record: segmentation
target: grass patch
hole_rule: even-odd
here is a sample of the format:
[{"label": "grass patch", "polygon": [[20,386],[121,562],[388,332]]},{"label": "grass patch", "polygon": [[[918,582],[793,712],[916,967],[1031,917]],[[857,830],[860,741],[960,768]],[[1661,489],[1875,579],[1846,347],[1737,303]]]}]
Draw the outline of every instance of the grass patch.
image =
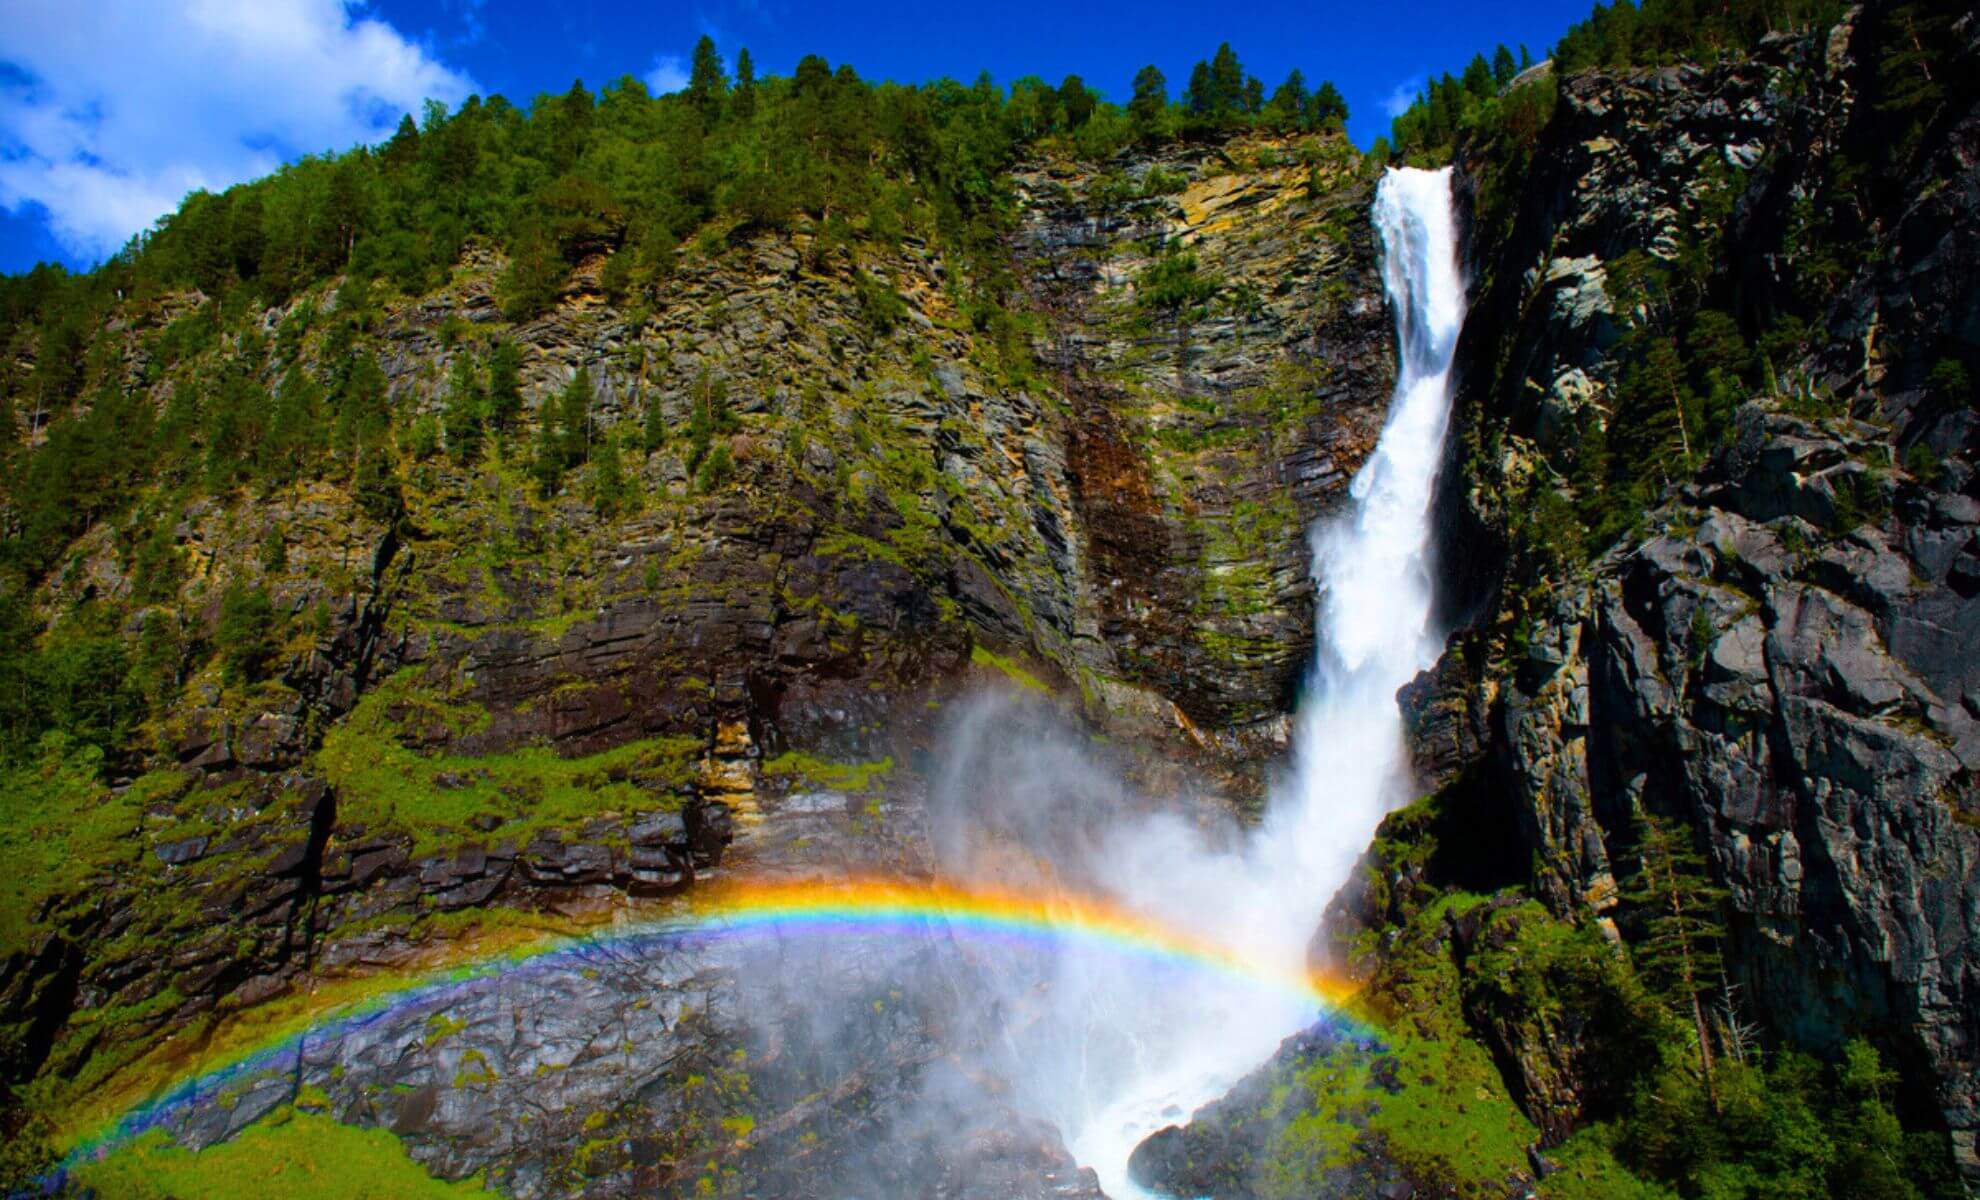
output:
[{"label": "grass patch", "polygon": [[119,794],[100,782],[101,751],[92,746],[53,733],[44,737],[33,760],[0,768],[0,877],[0,946],[25,947],[37,923],[36,909],[52,896],[76,892],[92,874],[139,852],[134,836],[142,816],[146,790],[136,785]]},{"label": "grass patch", "polygon": [[867,791],[892,771],[894,764],[891,757],[868,763],[838,763],[793,751],[766,760],[761,767],[762,775],[772,778],[796,778],[816,787],[837,791],[858,792]]},{"label": "grass patch", "polygon": [[1017,686],[1025,690],[1049,695],[1052,690],[1046,683],[1020,665],[1015,658],[1000,656],[978,643],[972,647],[971,658],[972,665],[997,671]]},{"label": "grass patch", "polygon": [[540,830],[574,827],[602,813],[676,806],[680,797],[670,790],[686,783],[703,746],[699,738],[666,736],[644,739],[592,755],[567,758],[544,746],[532,746],[496,755],[422,754],[403,745],[397,736],[408,711],[438,720],[457,731],[477,719],[473,712],[435,700],[412,684],[404,671],[366,696],[346,720],[327,735],[315,762],[339,793],[339,822],[410,835],[415,857],[437,852],[481,834],[475,826],[497,820],[502,839],[523,842]]},{"label": "grass patch", "polygon": [[194,1153],[173,1145],[162,1132],[155,1132],[100,1161],[80,1168],[73,1174],[80,1187],[120,1200],[177,1200],[184,1197],[225,1200],[281,1196],[286,1200],[435,1200],[488,1194],[474,1181],[446,1182],[433,1178],[407,1154],[404,1144],[384,1129],[358,1129],[321,1116],[283,1108],[231,1140]]}]

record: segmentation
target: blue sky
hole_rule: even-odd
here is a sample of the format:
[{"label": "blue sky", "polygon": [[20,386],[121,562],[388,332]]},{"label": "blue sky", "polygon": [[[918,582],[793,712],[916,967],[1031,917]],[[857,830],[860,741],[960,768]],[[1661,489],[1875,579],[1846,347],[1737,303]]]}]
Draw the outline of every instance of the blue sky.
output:
[{"label": "blue sky", "polygon": [[985,69],[1001,82],[1034,73],[1054,82],[1074,72],[1111,99],[1124,100],[1134,71],[1152,61],[1179,93],[1193,64],[1228,39],[1248,71],[1274,86],[1296,65],[1310,82],[1333,78],[1354,111],[1349,132],[1364,145],[1387,128],[1390,107],[1412,95],[1427,73],[1459,69],[1476,51],[1525,43],[1538,58],[1591,0],[1546,0],[1509,6],[1427,0],[1382,2],[1108,3],[1026,0],[957,5],[899,0],[807,4],[781,0],[702,0],[697,3],[482,0],[14,0],[0,38],[0,271],[22,271],[43,258],[89,266],[168,210],[193,187],[219,188],[260,175],[297,156],[377,140],[427,96],[455,103],[470,93],[503,94],[520,103],[581,78],[594,86],[629,73],[665,88],[677,84],[696,38],[710,33],[728,58],[747,45],[762,74],[786,74],[805,52],[852,64],[868,79],[972,78]]}]

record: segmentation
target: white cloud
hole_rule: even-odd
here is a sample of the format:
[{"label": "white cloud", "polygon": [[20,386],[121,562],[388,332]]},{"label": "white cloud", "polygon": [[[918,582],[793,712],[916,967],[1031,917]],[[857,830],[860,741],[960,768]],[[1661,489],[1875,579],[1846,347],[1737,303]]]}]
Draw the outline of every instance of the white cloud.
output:
[{"label": "white cloud", "polygon": [[681,56],[661,55],[656,57],[653,65],[643,78],[649,92],[656,96],[680,91],[687,86],[690,76],[687,64]]},{"label": "white cloud", "polygon": [[1399,82],[1382,101],[1382,107],[1386,115],[1392,119],[1400,116],[1413,104],[1420,94],[1425,82],[1423,76],[1414,76]]},{"label": "white cloud", "polygon": [[384,21],[356,15],[351,0],[184,0],[176,5],[142,0],[29,0],[12,6],[0,73],[0,206],[17,211],[41,205],[55,239],[78,256],[107,256],[198,187],[216,190],[266,173],[299,154],[338,150],[388,135],[403,112],[417,113],[427,97],[455,103],[476,88]]}]

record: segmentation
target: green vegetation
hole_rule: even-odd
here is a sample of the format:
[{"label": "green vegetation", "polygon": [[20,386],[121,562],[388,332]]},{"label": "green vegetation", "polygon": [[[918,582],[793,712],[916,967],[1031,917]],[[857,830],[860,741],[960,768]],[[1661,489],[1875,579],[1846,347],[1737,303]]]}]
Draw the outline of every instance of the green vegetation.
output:
[{"label": "green vegetation", "polygon": [[801,780],[809,786],[847,792],[863,792],[873,790],[876,784],[892,772],[894,765],[891,757],[865,763],[838,763],[795,751],[790,751],[766,760],[761,764],[761,773],[768,778],[788,778]]},{"label": "green vegetation", "polygon": [[589,756],[566,758],[545,747],[528,747],[496,755],[425,754],[406,747],[401,737],[410,729],[437,728],[459,734],[471,731],[486,715],[471,706],[453,703],[416,684],[410,671],[378,685],[325,739],[315,765],[339,791],[339,819],[375,831],[393,830],[413,837],[415,855],[435,852],[499,826],[503,839],[524,843],[537,831],[576,827],[605,811],[624,812],[675,805],[703,743],[692,737],[650,737]]},{"label": "green vegetation", "polygon": [[[1739,1200],[1824,1195],[1918,1200],[1957,1197],[1942,1133],[1905,1131],[1891,1107],[1896,1079],[1865,1040],[1849,1041],[1828,1064],[1793,1051],[1762,1053],[1716,960],[1723,893],[1711,886],[1701,861],[1664,821],[1645,815],[1636,826],[1636,870],[1624,884],[1617,945],[1590,920],[1567,923],[1502,881],[1508,856],[1492,834],[1488,797],[1459,786],[1390,816],[1372,848],[1370,906],[1387,914],[1379,939],[1371,930],[1350,951],[1372,980],[1367,996],[1384,1043],[1373,1056],[1350,1047],[1288,1069],[1267,1116],[1280,1125],[1267,1166],[1284,1196],[1313,1194],[1323,1174],[1365,1151],[1364,1127],[1419,1185],[1449,1196],[1496,1196],[1544,1130],[1565,1141],[1543,1153],[1560,1168],[1536,1186],[1547,1200],[1631,1197],[1646,1200]],[[1509,1078],[1523,1089],[1516,1104],[1504,1087]],[[1492,896],[1464,889],[1496,885]]]},{"label": "green vegetation", "polygon": [[1558,70],[1665,65],[1680,62],[1709,62],[1745,54],[1767,33],[1828,26],[1840,17],[1846,6],[1838,0],[1743,0],[1733,3],[1706,3],[1699,0],[1616,0],[1609,4],[1598,3],[1588,19],[1569,28],[1553,53]]},{"label": "green vegetation", "polygon": [[34,754],[0,765],[0,862],[7,864],[0,876],[0,945],[27,946],[38,906],[50,897],[70,893],[93,873],[110,867],[130,847],[142,813],[142,792],[135,788],[112,794],[100,781],[101,747],[75,741],[59,731],[45,734]]},{"label": "green vegetation", "polygon": [[971,663],[978,667],[996,671],[1020,689],[1041,694],[1051,694],[1052,688],[1021,665],[1016,659],[998,655],[979,643],[971,647]]},{"label": "green vegetation", "polygon": [[161,1132],[154,1132],[100,1162],[84,1165],[73,1172],[76,1183],[101,1195],[126,1200],[172,1200],[179,1197],[199,1197],[203,1200],[243,1200],[278,1195],[293,1200],[438,1200],[488,1194],[472,1181],[449,1183],[435,1179],[409,1157],[400,1141],[384,1129],[355,1129],[323,1116],[285,1108],[247,1129],[239,1137],[195,1153],[178,1148]]},{"label": "green vegetation", "polygon": [[235,581],[223,595],[215,638],[224,676],[230,683],[252,683],[266,677],[277,648],[277,620],[267,589]]},{"label": "green vegetation", "polygon": [[[1767,33],[1828,27],[1847,7],[1838,0],[1735,0],[1711,4],[1698,0],[1614,0],[1611,4],[1598,1],[1588,19],[1571,27],[1554,49],[1551,62],[1555,73],[1665,65],[1679,62],[1708,63],[1748,53]],[[1478,53],[1459,75],[1443,74],[1430,80],[1415,102],[1393,121],[1392,138],[1397,154],[1412,160],[1448,161],[1453,143],[1462,135],[1482,141],[1511,134],[1514,141],[1529,140],[1550,115],[1554,98],[1551,80],[1543,87],[1509,87],[1534,62],[1524,45],[1516,56],[1502,44],[1489,57]]]},{"label": "green vegetation", "polygon": [[1171,247],[1135,280],[1136,302],[1143,307],[1165,314],[1180,323],[1201,319],[1207,312],[1208,303],[1219,293],[1221,281],[1213,275],[1201,270],[1195,254]]}]

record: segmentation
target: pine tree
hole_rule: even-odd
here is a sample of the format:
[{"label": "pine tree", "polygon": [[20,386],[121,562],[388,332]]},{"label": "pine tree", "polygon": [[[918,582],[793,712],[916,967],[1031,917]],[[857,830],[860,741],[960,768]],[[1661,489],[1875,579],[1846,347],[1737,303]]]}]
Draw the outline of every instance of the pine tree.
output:
[{"label": "pine tree", "polygon": [[1134,77],[1128,111],[1131,122],[1138,135],[1145,139],[1157,133],[1161,117],[1168,104],[1165,76],[1152,64],[1142,68]]},{"label": "pine tree", "polygon": [[643,449],[650,453],[665,444],[667,435],[664,411],[659,398],[656,394],[648,393],[645,398],[644,405],[641,444]]},{"label": "pine tree", "polygon": [[747,48],[738,50],[736,61],[736,69],[732,108],[738,119],[746,122],[753,117],[755,109],[756,89],[753,60]]},{"label": "pine tree", "polygon": [[1688,830],[1639,810],[1635,825],[1638,869],[1623,892],[1623,898],[1641,917],[1641,934],[1631,944],[1632,959],[1648,984],[1671,1001],[1694,1026],[1700,1074],[1716,1109],[1712,1036],[1706,1019],[1703,995],[1724,972],[1719,949],[1726,935],[1719,909],[1728,892],[1713,883],[1706,859],[1692,845]]},{"label": "pine tree", "polygon": [[1340,130],[1349,118],[1349,107],[1332,80],[1326,80],[1310,95],[1307,111],[1306,127],[1316,130]]},{"label": "pine tree", "polygon": [[1298,68],[1294,68],[1283,83],[1274,91],[1266,106],[1267,121],[1274,127],[1287,132],[1304,124],[1308,96],[1303,74]]},{"label": "pine tree", "polygon": [[1064,114],[1066,129],[1075,129],[1085,124],[1091,117],[1095,109],[1095,99],[1079,75],[1069,74],[1064,78],[1057,92],[1060,107]]},{"label": "pine tree", "polygon": [[382,436],[359,446],[353,480],[354,497],[361,511],[374,520],[389,526],[397,526],[405,513],[404,489],[389,445]]},{"label": "pine tree", "polygon": [[1502,44],[1497,47],[1492,60],[1492,75],[1495,83],[1502,88],[1511,83],[1520,69],[1514,59],[1510,50]]},{"label": "pine tree", "polygon": [[395,169],[410,166],[418,161],[420,133],[410,113],[406,113],[402,118],[393,137],[389,141],[379,156],[387,166]]},{"label": "pine tree", "polygon": [[1245,76],[1240,61],[1226,41],[1220,44],[1209,65],[1209,73],[1212,91],[1208,112],[1214,117],[1229,118],[1243,110],[1245,95]]},{"label": "pine tree", "polygon": [[728,402],[726,381],[703,370],[697,378],[692,395],[689,426],[690,450],[688,465],[689,471],[695,471],[710,456],[714,435],[733,433],[738,427],[738,421]]},{"label": "pine tree", "polygon": [[559,427],[561,406],[556,400],[547,400],[541,405],[539,427],[529,466],[530,474],[541,498],[548,499],[554,496],[560,488],[564,470],[564,454],[565,438]]},{"label": "pine tree", "polygon": [[698,41],[693,52],[689,82],[686,93],[689,100],[703,115],[704,119],[711,122],[718,117],[728,93],[728,83],[718,51],[712,38],[704,33]]},{"label": "pine tree", "polygon": [[588,460],[592,443],[591,406],[593,391],[588,366],[580,366],[561,393],[559,421],[562,428],[562,441],[563,462],[566,468],[580,465]]},{"label": "pine tree", "polygon": [[523,408],[519,377],[521,362],[521,351],[513,341],[503,340],[496,344],[490,359],[486,407],[488,426],[499,435],[507,433],[513,427]]},{"label": "pine tree", "polygon": [[480,444],[484,415],[487,405],[478,373],[469,354],[461,351],[454,359],[442,422],[448,452],[458,462],[467,462]]},{"label": "pine tree", "polygon": [[214,639],[220,653],[223,675],[231,684],[249,684],[264,678],[277,651],[275,633],[276,615],[268,592],[262,587],[250,587],[237,579],[224,592]]},{"label": "pine tree", "polygon": [[261,474],[276,485],[293,481],[304,473],[325,447],[322,410],[323,390],[299,364],[292,362],[285,373],[276,393],[267,437],[262,449]]},{"label": "pine tree", "polygon": [[1208,119],[1217,114],[1218,100],[1215,82],[1208,62],[1199,60],[1193,67],[1183,100],[1183,105],[1189,116]]},{"label": "pine tree", "polygon": [[634,487],[623,468],[617,438],[609,434],[598,439],[596,453],[593,458],[591,483],[594,507],[600,516],[609,519],[627,510],[633,497]]}]

